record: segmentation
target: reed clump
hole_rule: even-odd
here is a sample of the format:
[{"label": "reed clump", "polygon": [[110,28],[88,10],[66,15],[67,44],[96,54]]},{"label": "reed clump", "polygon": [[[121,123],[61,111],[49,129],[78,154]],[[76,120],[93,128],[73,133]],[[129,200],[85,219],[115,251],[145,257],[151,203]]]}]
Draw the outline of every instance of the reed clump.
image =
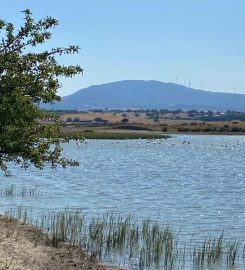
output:
[{"label": "reed clump", "polygon": [[65,241],[70,245],[86,249],[96,256],[99,260],[107,260],[114,258],[117,263],[126,263],[134,268],[143,269],[147,268],[156,269],[173,269],[178,265],[190,264],[190,269],[208,269],[213,266],[217,266],[221,269],[227,269],[224,267],[233,267],[239,259],[244,257],[245,245],[241,253],[240,251],[240,243],[237,239],[229,240],[225,240],[223,231],[218,237],[210,238],[205,238],[203,242],[199,241],[191,244],[191,248],[187,248],[187,244],[179,241],[177,236],[169,226],[162,226],[157,222],[147,219],[142,221],[136,220],[130,216],[124,217],[120,215],[110,214],[99,216],[95,218],[89,218],[79,209],[74,210],[68,209],[44,213],[34,223],[32,217],[25,208],[20,207],[15,211],[11,211],[6,214],[12,220],[19,219],[23,222],[33,223],[39,229],[47,232],[47,243],[58,248],[59,243]]},{"label": "reed clump", "polygon": [[28,188],[26,187],[18,188],[13,184],[3,187],[0,191],[0,195],[2,196],[9,197],[20,197],[24,198],[29,197],[36,197],[34,198],[40,197],[42,196],[42,192],[39,186],[35,185],[34,187],[30,187]]}]

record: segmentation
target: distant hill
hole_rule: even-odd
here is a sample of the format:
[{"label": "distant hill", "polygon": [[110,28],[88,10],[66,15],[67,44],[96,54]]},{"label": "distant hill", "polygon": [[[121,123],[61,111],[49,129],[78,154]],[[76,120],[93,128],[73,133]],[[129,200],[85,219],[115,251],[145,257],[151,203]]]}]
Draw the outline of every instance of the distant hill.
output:
[{"label": "distant hill", "polygon": [[172,83],[165,83],[153,80],[149,81],[137,80],[125,80],[99,85],[94,85],[80,90],[71,95],[63,97],[60,103],[54,104],[46,104],[41,106],[47,109],[80,110],[95,109],[158,109],[162,108],[171,109],[186,109],[209,110],[215,110],[224,111],[228,110],[241,111],[245,111],[245,95],[239,94],[224,93],[199,90]]}]

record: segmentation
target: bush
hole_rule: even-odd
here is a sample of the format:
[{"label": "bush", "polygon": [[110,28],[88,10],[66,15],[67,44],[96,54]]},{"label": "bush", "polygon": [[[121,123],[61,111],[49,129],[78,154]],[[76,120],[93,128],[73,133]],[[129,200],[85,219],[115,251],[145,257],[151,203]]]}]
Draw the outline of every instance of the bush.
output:
[{"label": "bush", "polygon": [[243,130],[241,128],[237,127],[233,127],[231,130],[231,132],[241,132]]},{"label": "bush", "polygon": [[108,122],[108,121],[99,117],[98,117],[93,120],[97,123],[104,123]]},{"label": "bush", "polygon": [[73,122],[80,122],[80,118],[79,117],[75,117],[73,120]]},{"label": "bush", "polygon": [[172,113],[175,114],[183,113],[184,112],[180,109],[176,109],[178,110],[173,110]]},{"label": "bush", "polygon": [[163,115],[170,112],[168,111],[170,110],[164,109],[160,109],[159,112],[159,114]]},{"label": "bush", "polygon": [[210,128],[206,128],[202,130],[205,132],[211,132],[213,130]]},{"label": "bush", "polygon": [[177,128],[178,132],[188,132],[190,130],[187,128],[183,127],[179,127]]},{"label": "bush", "polygon": [[194,128],[190,131],[195,132],[200,132],[201,131],[200,128]]},{"label": "bush", "polygon": [[128,123],[129,121],[129,119],[127,118],[123,118],[121,121],[121,123]]}]

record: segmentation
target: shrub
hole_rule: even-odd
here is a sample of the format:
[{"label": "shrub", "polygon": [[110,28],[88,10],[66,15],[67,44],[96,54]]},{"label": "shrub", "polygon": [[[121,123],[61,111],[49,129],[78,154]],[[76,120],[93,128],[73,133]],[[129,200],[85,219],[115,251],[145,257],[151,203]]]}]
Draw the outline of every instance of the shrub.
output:
[{"label": "shrub", "polygon": [[108,121],[99,117],[98,117],[93,120],[97,123],[107,123]]},{"label": "shrub", "polygon": [[231,132],[241,132],[243,130],[241,128],[237,127],[233,127],[231,130]]},{"label": "shrub", "polygon": [[80,122],[80,118],[79,117],[75,117],[73,120],[73,122]]},{"label": "shrub", "polygon": [[121,121],[121,123],[128,123],[129,122],[128,118],[123,118]]},{"label": "shrub", "polygon": [[195,128],[190,131],[194,132],[200,132],[201,131],[200,128]]}]

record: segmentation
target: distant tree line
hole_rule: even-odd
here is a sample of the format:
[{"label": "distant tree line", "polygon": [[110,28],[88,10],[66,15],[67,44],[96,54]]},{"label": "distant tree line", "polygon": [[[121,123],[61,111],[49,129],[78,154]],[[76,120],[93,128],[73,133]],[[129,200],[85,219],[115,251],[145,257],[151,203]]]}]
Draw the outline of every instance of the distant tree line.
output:
[{"label": "distant tree line", "polygon": [[[151,109],[141,110],[137,109],[119,110],[115,109],[111,110],[96,109],[94,110],[81,111],[77,110],[59,110],[55,111],[58,115],[71,114],[78,114],[91,112],[96,113],[111,113],[115,114],[120,113],[123,118],[127,118],[127,113],[134,113],[134,117],[139,117],[141,113],[145,113],[146,117],[153,120],[153,121],[158,122],[160,118],[164,115],[169,114],[175,115],[175,119],[190,119],[204,121],[230,121],[234,120],[241,121],[245,121],[245,112],[228,111],[224,112],[214,111],[202,111],[204,110],[199,111],[194,109],[190,110],[184,110],[178,109],[174,110],[162,109]],[[66,120],[69,122],[79,122],[78,118],[71,119],[69,118]],[[99,119],[95,119],[94,122],[103,122]],[[106,120],[101,119],[104,121]]]}]

